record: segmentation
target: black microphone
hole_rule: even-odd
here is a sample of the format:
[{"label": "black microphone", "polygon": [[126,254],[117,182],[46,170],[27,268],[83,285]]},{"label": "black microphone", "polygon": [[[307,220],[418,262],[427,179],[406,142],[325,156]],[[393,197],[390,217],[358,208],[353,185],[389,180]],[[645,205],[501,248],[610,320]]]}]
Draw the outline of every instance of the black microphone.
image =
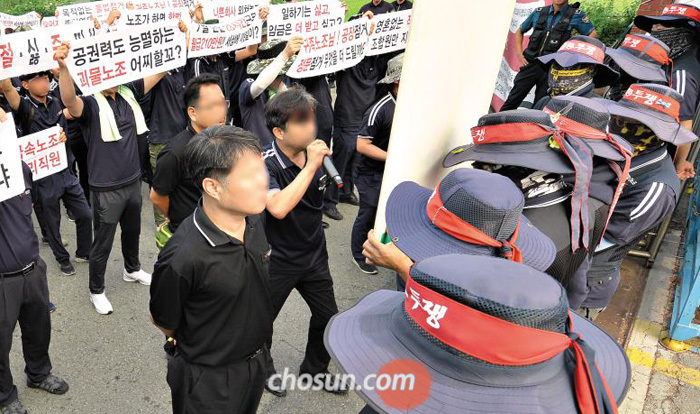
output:
[{"label": "black microphone", "polygon": [[336,184],[338,188],[343,188],[344,184],[341,177],[329,156],[323,156],[323,166],[326,172],[333,180]]}]

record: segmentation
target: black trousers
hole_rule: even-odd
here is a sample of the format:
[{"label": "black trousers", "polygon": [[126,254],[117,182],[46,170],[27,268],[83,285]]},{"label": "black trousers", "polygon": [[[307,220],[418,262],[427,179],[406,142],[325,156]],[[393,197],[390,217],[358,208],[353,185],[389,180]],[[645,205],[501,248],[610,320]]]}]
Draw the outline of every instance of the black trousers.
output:
[{"label": "black trousers", "polygon": [[[323,343],[324,331],[331,317],[336,314],[338,310],[333,289],[333,281],[327,264],[317,270],[302,274],[291,274],[270,270],[270,287],[275,319],[279,313],[292,290],[296,289],[310,308],[311,316],[304,359],[299,369],[300,373],[308,373],[313,376],[326,370],[330,361],[330,356]],[[272,358],[271,353],[268,353],[268,377],[276,372]],[[271,350],[272,335],[266,343]]]},{"label": "black trousers", "polygon": [[264,382],[266,378],[266,350],[258,355],[250,359],[229,365],[211,367],[187,362],[181,355],[177,354],[172,357],[168,357],[167,380],[171,390],[173,414],[251,414],[256,412],[264,389]]},{"label": "black trousers", "polygon": [[330,185],[324,195],[324,206],[332,207],[338,204],[340,196],[350,196],[354,190],[353,174],[356,152],[357,135],[359,127],[342,127],[336,126],[333,130],[333,138],[332,159],[335,166],[343,180],[344,186],[341,190],[334,185]]},{"label": "black trousers", "polygon": [[514,79],[514,84],[506,100],[500,109],[501,111],[517,109],[534,86],[536,87],[534,102],[538,102],[538,100],[547,94],[548,84],[548,75],[545,66],[537,61],[522,67]]},{"label": "black trousers", "polygon": [[358,172],[355,181],[359,195],[359,206],[358,213],[353,226],[351,236],[351,249],[354,260],[364,260],[364,256],[362,255],[363,245],[367,238],[367,234],[373,227],[376,215],[379,198],[383,175],[383,173],[366,174]]},{"label": "black trousers", "polygon": [[87,200],[90,200],[90,192],[88,176],[87,157],[88,151],[87,146],[83,141],[77,142],[77,139],[71,146],[71,150],[75,158],[75,164],[78,168],[73,168],[73,173],[77,175],[82,189]]},{"label": "black trousers", "polygon": [[106,267],[112,247],[116,231],[117,225],[121,226],[121,244],[125,270],[131,273],[140,269],[139,252],[139,241],[141,225],[141,210],[142,200],[140,188],[141,184],[139,180],[127,186],[116,190],[104,191],[92,191],[92,200],[94,231],[94,238],[90,252],[89,271],[89,284],[90,292],[97,294],[104,292]]},{"label": "black trousers", "polygon": [[17,390],[13,382],[10,364],[10,354],[15,326],[19,322],[21,330],[22,349],[25,361],[25,372],[30,381],[37,383],[43,381],[50,373],[52,368],[49,356],[49,347],[51,336],[51,322],[48,308],[49,296],[46,274],[46,265],[39,257],[33,270],[29,274],[1,278],[0,285],[1,292],[0,297],[0,362],[0,406],[5,406],[17,399]]},{"label": "black trousers", "polygon": [[61,216],[60,205],[60,200],[62,200],[67,209],[72,213],[75,220],[77,243],[76,255],[82,257],[89,257],[92,241],[92,214],[82,189],[77,178],[67,169],[58,173],[35,182],[38,201],[43,218],[47,240],[56,260],[60,263],[70,259],[70,255],[63,245],[60,229]]}]

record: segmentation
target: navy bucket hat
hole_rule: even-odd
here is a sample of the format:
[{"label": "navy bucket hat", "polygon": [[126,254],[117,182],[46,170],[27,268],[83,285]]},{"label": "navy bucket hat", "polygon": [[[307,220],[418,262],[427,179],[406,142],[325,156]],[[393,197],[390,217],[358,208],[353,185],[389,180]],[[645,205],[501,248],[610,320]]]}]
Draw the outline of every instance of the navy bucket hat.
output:
[{"label": "navy bucket hat", "polygon": [[649,35],[634,34],[627,34],[623,41],[617,49],[607,48],[606,53],[623,71],[632,77],[643,82],[660,82],[666,84],[669,82],[668,75],[666,68],[673,63],[669,57],[670,50],[666,44],[659,40]]},{"label": "navy bucket hat", "polygon": [[333,317],[326,328],[324,342],[332,358],[342,372],[353,375],[357,384],[399,362],[424,370],[400,370],[428,384],[422,395],[408,393],[396,394],[390,403],[383,390],[360,388],[358,392],[371,408],[381,413],[474,413],[535,412],[544,414],[577,413],[612,413],[625,396],[630,380],[630,365],[625,353],[612,338],[591,322],[569,310],[565,289],[549,276],[522,264],[490,257],[462,255],[433,256],[412,266],[405,293],[383,290],[368,294],[352,308]]},{"label": "navy bucket hat", "polygon": [[696,25],[700,23],[700,9],[692,5],[679,3],[665,6],[660,16],[637,15],[634,20],[634,25],[647,32],[651,31],[654,24],[662,24],[668,27],[680,27],[692,25]]},{"label": "navy bucket hat", "polygon": [[549,267],[555,258],[556,250],[552,241],[529,222],[522,214],[524,199],[522,192],[507,177],[481,170],[464,168],[452,171],[439,183],[435,190],[424,188],[413,182],[405,182],[398,185],[389,196],[386,208],[387,231],[394,244],[409,257],[415,261],[442,254],[455,253],[496,256],[518,261],[543,271]]},{"label": "navy bucket hat", "polygon": [[546,65],[550,64],[554,60],[562,67],[567,68],[579,64],[591,64],[596,66],[596,71],[593,81],[596,87],[600,87],[612,85],[619,77],[619,73],[604,63],[606,47],[602,42],[592,37],[580,35],[577,35],[564,42],[557,52],[539,57],[538,60]]}]

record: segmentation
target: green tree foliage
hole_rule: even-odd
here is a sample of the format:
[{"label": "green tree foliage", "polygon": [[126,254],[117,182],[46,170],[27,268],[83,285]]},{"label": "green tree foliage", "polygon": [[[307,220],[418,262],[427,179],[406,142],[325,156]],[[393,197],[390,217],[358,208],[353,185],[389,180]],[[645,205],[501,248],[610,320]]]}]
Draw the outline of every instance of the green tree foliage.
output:
[{"label": "green tree foliage", "polygon": [[625,32],[635,16],[641,0],[578,0],[581,4],[580,8],[585,11],[597,30],[598,38],[608,46],[613,45],[618,38]]}]

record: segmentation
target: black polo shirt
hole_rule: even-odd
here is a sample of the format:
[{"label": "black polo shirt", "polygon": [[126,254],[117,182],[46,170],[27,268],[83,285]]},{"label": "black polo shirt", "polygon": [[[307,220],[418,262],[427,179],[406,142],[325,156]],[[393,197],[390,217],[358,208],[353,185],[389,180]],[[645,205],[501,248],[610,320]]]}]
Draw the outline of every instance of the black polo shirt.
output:
[{"label": "black polo shirt", "polygon": [[[327,183],[327,176],[321,167],[316,173],[306,192],[298,204],[281,220],[277,219],[266,211],[266,234],[272,248],[270,265],[271,273],[281,273],[296,274],[309,272],[328,265],[328,258],[325,235],[322,225],[323,194]],[[264,156],[270,180],[269,191],[277,191],[286,188],[297,176],[301,170],[297,165],[290,161],[273,141],[264,151]]]},{"label": "black polo shirt", "polygon": [[160,253],[154,268],[152,284],[150,288],[150,310],[156,324],[162,328],[173,330],[179,352],[188,362],[210,366],[228,365],[240,361],[260,349],[272,333],[273,314],[269,288],[269,276],[268,272],[269,248],[260,216],[247,217],[243,244],[217,228],[205,214],[200,203],[194,213],[184,221]]},{"label": "black polo shirt", "polygon": [[393,12],[395,9],[394,5],[389,3],[385,1],[381,1],[376,7],[372,1],[366,4],[361,7],[358,13],[363,14],[368,11],[372,11],[375,15],[384,13]]},{"label": "black polo shirt", "polygon": [[391,3],[394,8],[395,11],[401,11],[405,10],[412,9],[413,4],[410,0],[405,0],[403,3],[399,4],[399,2],[395,1]]},{"label": "black polo shirt", "polygon": [[242,128],[247,130],[254,134],[260,141],[263,147],[271,144],[274,140],[274,136],[266,124],[265,119],[265,106],[268,101],[268,90],[263,91],[257,98],[253,98],[250,92],[251,87],[254,81],[252,78],[247,78],[241,85],[239,91],[239,109],[241,113],[242,121]]},{"label": "black polo shirt", "polygon": [[[368,109],[364,114],[362,124],[358,133],[358,137],[372,139],[372,144],[386,151],[387,151],[392,128],[395,105],[395,99],[392,93],[389,92]],[[358,165],[358,173],[364,173],[368,174],[377,173],[383,173],[385,162],[373,159],[363,155]]]},{"label": "black polo shirt", "polygon": [[362,121],[362,115],[365,111],[374,101],[376,97],[376,87],[377,83],[383,76],[381,66],[383,66],[378,56],[369,56],[364,58],[356,65],[338,72],[336,76],[337,94],[334,109],[334,126],[338,127],[353,128],[359,127]]},{"label": "black polo shirt", "polygon": [[159,194],[169,197],[168,217],[170,221],[169,228],[174,232],[183,220],[189,216],[194,211],[201,196],[201,192],[187,171],[185,152],[186,145],[196,133],[189,125],[167,144],[158,157],[152,185],[154,190]]},{"label": "black polo shirt", "polygon": [[149,142],[161,144],[167,143],[183,130],[187,125],[186,109],[184,99],[184,91],[186,83],[184,72],[184,68],[172,70],[151,89],[150,94],[151,114],[149,126],[150,131],[148,137]]},{"label": "black polo shirt", "polygon": [[[114,114],[122,139],[112,142],[106,142],[102,141],[98,104],[93,96],[82,96],[84,107],[81,117],[77,118],[80,124],[83,137],[88,147],[88,172],[90,188],[95,191],[106,191],[124,187],[134,183],[140,179],[141,173],[135,117],[133,112],[128,102],[117,93],[114,99],[106,98]],[[143,87],[136,85],[138,81],[128,85],[138,99],[139,91],[143,91]]]},{"label": "black polo shirt", "polygon": [[219,84],[225,97],[225,99],[230,100],[228,85],[229,65],[231,61],[227,54],[213,56],[192,58],[188,59],[185,69],[185,82],[186,82],[195,77],[204,74],[212,74],[220,77]]},{"label": "black polo shirt", "polygon": [[240,87],[244,82],[247,77],[247,64],[254,59],[253,58],[249,58],[236,62],[235,59],[235,52],[231,52],[229,55],[232,62],[229,66],[228,77],[228,82],[227,86],[228,90],[228,96],[230,96],[229,114],[228,116],[233,125],[241,125],[241,117],[239,105],[239,93]]},{"label": "black polo shirt", "polygon": [[4,201],[0,202],[0,273],[8,273],[20,270],[39,258],[39,251],[38,240],[33,225],[31,216],[32,212],[32,203],[35,196],[32,190],[32,174],[28,166],[22,161],[23,177],[14,177],[14,179],[23,179],[25,184],[25,192]]},{"label": "black polo shirt", "polygon": [[63,116],[63,108],[60,101],[51,95],[47,95],[46,103],[42,103],[28,95],[20,99],[20,103],[16,113],[20,123],[23,125],[23,129],[27,135],[41,131],[59,125],[66,129],[65,119]]}]

